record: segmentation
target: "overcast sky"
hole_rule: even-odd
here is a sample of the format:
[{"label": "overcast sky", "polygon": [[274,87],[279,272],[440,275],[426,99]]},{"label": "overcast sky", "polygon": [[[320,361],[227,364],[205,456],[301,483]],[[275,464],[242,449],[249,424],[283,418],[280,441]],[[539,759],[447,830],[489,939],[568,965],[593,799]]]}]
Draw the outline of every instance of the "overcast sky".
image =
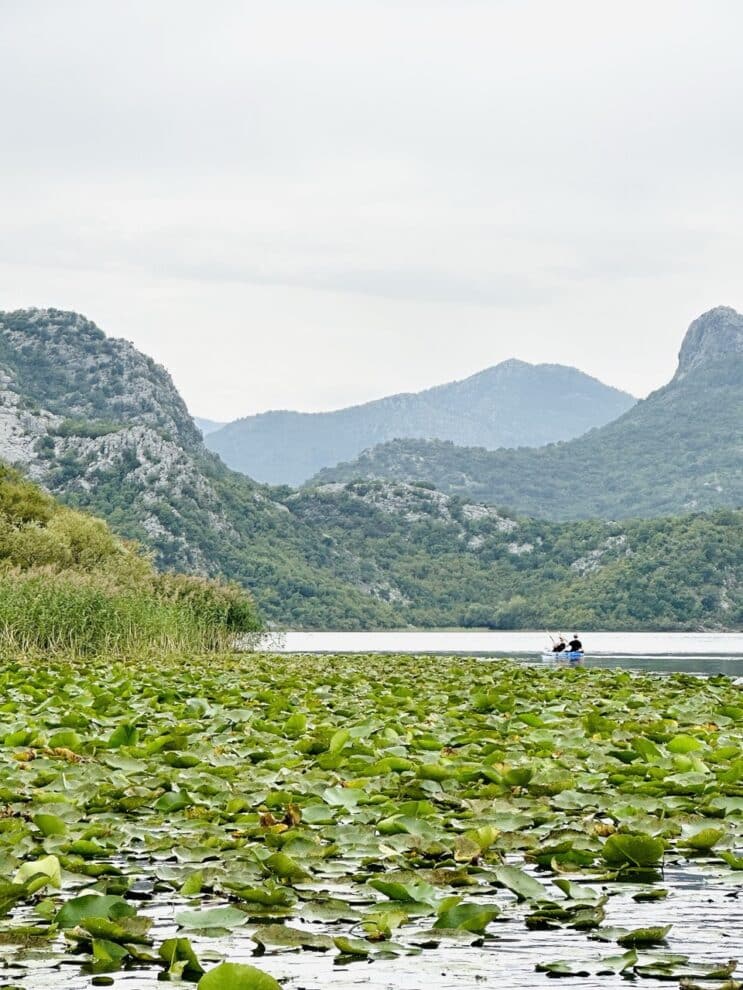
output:
[{"label": "overcast sky", "polygon": [[270,408],[325,409],[462,377],[509,357],[570,364],[642,396],[671,376],[684,331],[693,317],[719,303],[743,308],[743,3],[737,0],[247,0],[0,0],[0,309],[49,305],[84,312],[110,335],[124,337],[168,367],[193,412],[222,420]]}]

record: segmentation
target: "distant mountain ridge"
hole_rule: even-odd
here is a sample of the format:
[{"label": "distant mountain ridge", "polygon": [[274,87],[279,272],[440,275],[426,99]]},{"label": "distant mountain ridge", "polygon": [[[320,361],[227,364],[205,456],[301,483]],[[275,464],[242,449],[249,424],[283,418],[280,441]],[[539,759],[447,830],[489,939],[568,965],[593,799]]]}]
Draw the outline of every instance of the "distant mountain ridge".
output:
[{"label": "distant mountain ridge", "polygon": [[223,421],[216,421],[202,417],[194,416],[193,418],[196,426],[200,431],[203,437],[204,437],[228,424]]},{"label": "distant mountain ridge", "polygon": [[442,491],[504,506],[520,513],[558,520],[664,515],[743,505],[743,317],[730,307],[717,307],[692,322],[681,346],[678,369],[671,382],[631,408],[618,419],[577,439],[532,450],[487,450],[432,441],[399,440],[373,448],[354,461],[318,473],[310,485],[364,478],[429,481]]},{"label": "distant mountain ridge", "polygon": [[633,397],[573,368],[552,364],[532,365],[513,358],[462,380],[441,385],[416,393],[402,393],[332,412],[311,413],[273,411],[239,419],[219,429],[204,431],[206,445],[232,468],[260,481],[273,484],[300,485],[322,468],[356,456],[369,446],[401,437],[432,438],[488,448],[534,446],[575,437],[620,415],[635,402]]},{"label": "distant mountain ridge", "polygon": [[[626,523],[590,522],[560,524],[524,518],[432,490],[428,484],[370,481],[295,491],[259,485],[229,469],[205,447],[167,372],[124,341],[111,341],[80,315],[57,310],[27,310],[0,315],[0,458],[16,464],[66,503],[104,517],[118,534],[139,540],[150,549],[159,568],[233,578],[252,591],[266,621],[296,628],[357,629],[464,625],[503,628],[734,628],[743,622],[743,511]],[[9,567],[7,541],[16,536],[0,532],[0,566]]]}]

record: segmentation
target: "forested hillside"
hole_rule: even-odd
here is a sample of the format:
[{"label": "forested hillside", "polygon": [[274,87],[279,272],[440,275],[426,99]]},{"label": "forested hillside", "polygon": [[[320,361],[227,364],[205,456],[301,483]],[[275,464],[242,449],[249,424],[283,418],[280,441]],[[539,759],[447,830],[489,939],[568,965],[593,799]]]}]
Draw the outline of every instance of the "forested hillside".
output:
[{"label": "forested hillside", "polygon": [[554,519],[615,518],[664,515],[743,505],[743,316],[721,306],[692,323],[680,352],[678,370],[672,381],[611,423],[575,440],[534,449],[488,451],[434,441],[399,440],[371,449],[355,461],[319,473],[311,484],[367,478],[431,481],[444,492],[509,507],[524,514]]},{"label": "forested hillside", "polygon": [[[0,314],[0,332],[6,347],[0,384],[0,456],[13,461],[68,504],[102,515],[119,535],[136,538],[152,550],[159,568],[231,578],[252,592],[265,620],[286,627],[355,629],[418,625],[561,626],[643,628],[733,628],[743,620],[741,573],[743,527],[740,511],[645,522],[554,524],[522,518],[435,491],[425,484],[366,482],[299,491],[261,486],[226,468],[202,443],[167,373],[134,351],[122,369],[101,354],[131,347],[107,338],[76,314],[36,310],[12,314],[12,334],[7,331],[8,317]],[[30,394],[16,369],[25,367],[16,352],[45,347],[55,355],[46,378],[36,372]],[[87,361],[97,368],[95,402],[84,394],[68,401]],[[139,394],[146,414],[140,423],[135,412]],[[143,378],[128,369],[143,366]]]},{"label": "forested hillside", "polygon": [[417,393],[401,394],[332,412],[312,413],[276,411],[240,419],[205,434],[207,447],[219,454],[229,466],[265,483],[299,485],[322,468],[354,457],[371,445],[401,437],[433,438],[489,448],[531,446],[572,438],[616,418],[633,404],[634,398],[572,368],[556,365],[533,365],[511,359],[472,376]]}]

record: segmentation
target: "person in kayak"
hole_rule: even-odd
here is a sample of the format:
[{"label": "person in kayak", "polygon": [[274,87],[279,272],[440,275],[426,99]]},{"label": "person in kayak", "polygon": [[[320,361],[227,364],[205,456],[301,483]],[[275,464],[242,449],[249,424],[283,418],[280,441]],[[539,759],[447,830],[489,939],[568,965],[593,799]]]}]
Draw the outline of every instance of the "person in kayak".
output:
[{"label": "person in kayak", "polygon": [[566,643],[564,637],[560,633],[558,640],[552,640],[553,644],[550,651],[556,654],[565,651],[566,647]]},{"label": "person in kayak", "polygon": [[573,633],[573,639],[568,642],[568,648],[570,652],[583,652],[583,647],[582,643],[578,637],[577,633]]}]

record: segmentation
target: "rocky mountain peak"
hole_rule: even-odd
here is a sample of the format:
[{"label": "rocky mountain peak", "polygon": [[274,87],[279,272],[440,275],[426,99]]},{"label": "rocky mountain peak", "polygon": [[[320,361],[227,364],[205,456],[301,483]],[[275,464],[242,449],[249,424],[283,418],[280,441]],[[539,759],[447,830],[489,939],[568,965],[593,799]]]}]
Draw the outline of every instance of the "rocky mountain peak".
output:
[{"label": "rocky mountain peak", "polygon": [[171,436],[185,447],[201,447],[201,438],[168,372],[125,340],[109,338],[91,321],[77,313],[53,309],[29,309],[0,313],[0,373],[4,373],[8,388],[30,408],[38,408],[76,424],[74,428],[85,428],[84,424],[97,424],[99,429],[117,426],[146,425]]},{"label": "rocky mountain peak", "polygon": [[701,315],[689,327],[680,350],[676,380],[681,379],[691,371],[705,364],[734,356],[743,357],[743,316],[731,307],[718,306]]}]

